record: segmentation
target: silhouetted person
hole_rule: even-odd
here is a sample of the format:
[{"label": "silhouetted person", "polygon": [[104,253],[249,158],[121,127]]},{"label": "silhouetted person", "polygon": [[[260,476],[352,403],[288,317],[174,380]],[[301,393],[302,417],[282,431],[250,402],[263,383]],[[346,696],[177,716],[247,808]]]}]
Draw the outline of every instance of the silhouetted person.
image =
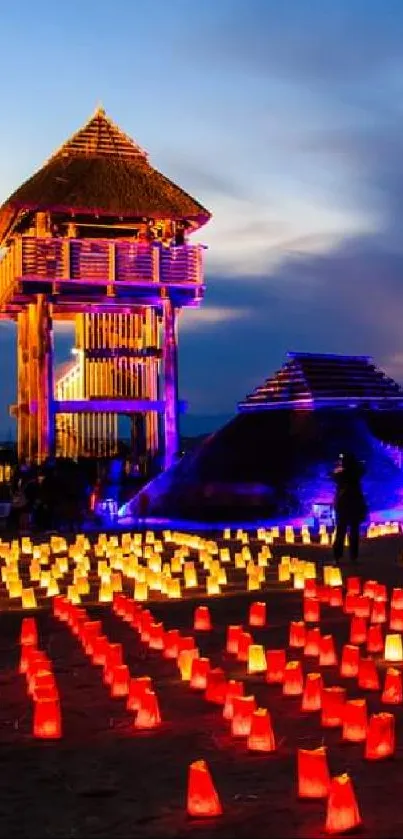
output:
[{"label": "silhouetted person", "polygon": [[351,561],[356,562],[359,554],[359,543],[360,525],[365,519],[367,510],[361,484],[361,480],[364,473],[364,467],[353,454],[345,454],[340,456],[338,463],[332,474],[333,479],[336,484],[335,506],[336,522],[336,532],[333,550],[336,561],[340,560],[343,555],[344,545],[346,534],[349,533],[349,549]]}]

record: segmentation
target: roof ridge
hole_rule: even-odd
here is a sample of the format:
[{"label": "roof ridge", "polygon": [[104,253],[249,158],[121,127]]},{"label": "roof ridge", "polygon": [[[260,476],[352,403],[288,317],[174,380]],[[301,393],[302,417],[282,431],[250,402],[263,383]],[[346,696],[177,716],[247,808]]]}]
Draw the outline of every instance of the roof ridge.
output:
[{"label": "roof ridge", "polygon": [[61,157],[80,156],[96,156],[116,156],[122,159],[136,159],[148,162],[148,155],[146,151],[117,125],[107,114],[103,106],[100,103],[85,124],[75,132],[48,158],[47,163]]}]

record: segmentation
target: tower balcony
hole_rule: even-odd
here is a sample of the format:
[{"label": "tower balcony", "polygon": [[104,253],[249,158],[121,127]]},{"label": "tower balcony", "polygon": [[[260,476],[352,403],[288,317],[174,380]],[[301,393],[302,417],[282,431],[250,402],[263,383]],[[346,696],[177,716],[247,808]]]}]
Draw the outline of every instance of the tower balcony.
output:
[{"label": "tower balcony", "polygon": [[178,306],[196,305],[203,297],[203,245],[166,246],[158,242],[148,243],[99,239],[75,239],[22,237],[11,244],[0,261],[0,311],[5,315],[12,315],[39,293],[50,296],[57,312],[69,307],[76,311],[82,306],[109,303],[114,307],[126,304],[149,305],[162,300],[168,292],[175,298]]}]

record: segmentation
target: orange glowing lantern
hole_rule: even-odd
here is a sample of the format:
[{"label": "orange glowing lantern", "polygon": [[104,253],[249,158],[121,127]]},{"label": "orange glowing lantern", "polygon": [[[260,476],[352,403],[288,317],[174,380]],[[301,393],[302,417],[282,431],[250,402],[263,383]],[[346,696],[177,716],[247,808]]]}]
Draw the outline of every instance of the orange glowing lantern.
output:
[{"label": "orange glowing lantern", "polygon": [[189,768],[187,802],[187,811],[190,816],[203,818],[210,817],[215,817],[222,814],[222,808],[218,794],[216,790],[205,760],[199,760],[191,764]]},{"label": "orange glowing lantern", "polygon": [[354,645],[358,645],[362,644],[366,642],[367,634],[367,625],[366,620],[362,617],[355,616],[351,618],[350,635],[350,643]]},{"label": "orange glowing lantern", "polygon": [[234,697],[244,696],[244,686],[243,682],[233,680],[229,680],[226,687],[226,696],[225,703],[223,711],[223,717],[226,719],[231,720],[233,716],[233,703]]},{"label": "orange glowing lantern", "polygon": [[365,699],[356,699],[354,700],[347,700],[344,706],[343,725],[343,733],[342,731],[343,740],[353,742],[361,742],[366,739],[368,723],[366,701]]},{"label": "orange glowing lantern", "polygon": [[399,607],[391,606],[390,621],[389,625],[391,630],[398,631],[403,631],[403,608]]},{"label": "orange glowing lantern", "polygon": [[194,630],[199,631],[210,631],[212,628],[212,626],[209,608],[206,606],[200,606],[195,609],[194,620]]},{"label": "orange glowing lantern", "polygon": [[178,657],[179,651],[179,630],[173,629],[165,632],[164,637],[164,657],[168,659],[174,659]]},{"label": "orange glowing lantern", "polygon": [[205,690],[207,686],[207,678],[210,668],[210,663],[208,658],[193,658],[191,673],[190,686],[195,689]]},{"label": "orange glowing lantern", "polygon": [[403,698],[402,675],[400,671],[394,668],[388,668],[386,672],[384,687],[382,695],[382,702],[385,704],[398,704],[402,702]]},{"label": "orange glowing lantern", "polygon": [[129,692],[130,674],[127,666],[123,664],[119,664],[114,666],[112,674],[111,691],[111,695],[114,697],[120,697],[127,696]]},{"label": "orange glowing lantern", "polygon": [[329,791],[330,783],[330,779],[327,761],[327,755],[325,746],[311,750],[305,749],[298,749],[297,754],[298,780],[298,797],[303,798],[318,799],[327,798]]},{"label": "orange glowing lantern", "polygon": [[403,658],[402,636],[398,633],[394,634],[386,634],[384,657],[386,661],[395,662],[401,662]]},{"label": "orange glowing lantern", "polygon": [[237,656],[239,661],[247,662],[248,656],[249,646],[253,643],[253,639],[250,633],[242,631],[239,637],[238,646],[238,651]]},{"label": "orange glowing lantern", "polygon": [[226,698],[227,688],[227,684],[224,672],[222,669],[217,667],[210,670],[207,676],[207,684],[205,696],[206,700],[219,705],[224,705]]},{"label": "orange glowing lantern", "polygon": [[373,653],[382,652],[384,647],[383,636],[382,631],[381,624],[375,624],[368,627],[367,640],[367,651]]},{"label": "orange glowing lantern", "polygon": [[305,646],[306,638],[306,630],[305,625],[303,621],[290,621],[289,638],[289,646],[296,648],[301,648]]},{"label": "orange glowing lantern", "polygon": [[316,711],[321,709],[323,684],[321,673],[307,673],[302,701],[302,711]]},{"label": "orange glowing lantern", "polygon": [[145,689],[141,697],[141,704],[136,717],[135,724],[135,728],[148,730],[157,727],[161,722],[160,714],[157,697],[154,691]]},{"label": "orange glowing lantern", "polygon": [[275,751],[275,740],[270,715],[267,709],[259,708],[252,714],[251,727],[247,743],[248,749],[255,751],[266,752],[270,752]]},{"label": "orange glowing lantern", "polygon": [[385,623],[387,619],[386,610],[386,605],[384,601],[374,600],[371,615],[371,623],[378,624]]},{"label": "orange glowing lantern", "polygon": [[195,648],[190,649],[186,649],[180,650],[177,660],[179,671],[180,669],[181,677],[182,681],[191,681],[193,663],[194,659],[199,658],[199,651]]},{"label": "orange glowing lantern", "polygon": [[164,628],[163,623],[151,623],[149,629],[149,638],[148,642],[150,649],[158,650],[162,650],[164,647]]},{"label": "orange glowing lantern", "polygon": [[235,736],[245,737],[249,736],[251,730],[252,716],[256,708],[256,701],[254,696],[249,695],[247,696],[234,696],[232,700],[233,706],[233,713],[231,727],[232,735]]},{"label": "orange glowing lantern", "polygon": [[283,682],[286,663],[286,654],[284,649],[271,649],[266,651],[266,681],[273,684],[275,683],[282,684]]},{"label": "orange glowing lantern", "polygon": [[380,601],[387,602],[388,598],[386,585],[381,583],[377,582],[374,588],[374,596],[375,600]]},{"label": "orange glowing lantern", "polygon": [[391,598],[391,609],[403,610],[403,588],[393,588]]},{"label": "orange glowing lantern", "polygon": [[359,663],[358,682],[359,687],[366,690],[379,690],[379,676],[374,661],[370,658],[361,658]]},{"label": "orange glowing lantern", "polygon": [[266,602],[254,602],[250,604],[249,617],[249,626],[265,626],[266,622]]},{"label": "orange glowing lantern", "polygon": [[341,726],[343,723],[344,708],[346,695],[346,692],[344,688],[337,686],[323,688],[322,695],[322,706],[321,723],[323,727],[331,728]]},{"label": "orange glowing lantern", "polygon": [[326,833],[339,833],[354,829],[361,824],[361,817],[350,777],[346,774],[334,777],[331,780],[327,807],[326,826]]},{"label": "orange glowing lantern", "polygon": [[136,711],[141,707],[143,694],[148,690],[152,690],[152,682],[150,677],[146,676],[143,677],[131,678],[129,684],[129,688],[126,709]]},{"label": "orange glowing lantern", "polygon": [[395,720],[393,714],[383,712],[371,715],[369,720],[365,753],[365,758],[371,760],[383,759],[389,757],[394,754],[395,748]]},{"label": "orange glowing lantern", "polygon": [[35,701],[34,707],[33,733],[35,737],[43,739],[61,739],[61,719],[60,706],[58,700],[47,699],[40,701]]},{"label": "orange glowing lantern", "polygon": [[300,696],[303,692],[303,674],[301,662],[297,661],[291,661],[286,664],[284,672],[283,687],[283,695],[288,696]]},{"label": "orange glowing lantern", "polygon": [[261,645],[251,644],[248,649],[248,662],[247,667],[248,673],[252,673],[265,672],[267,667],[264,647]]},{"label": "orange glowing lantern", "polygon": [[360,654],[359,647],[347,644],[343,646],[341,666],[340,669],[340,673],[343,677],[350,678],[356,677],[358,673]]},{"label": "orange glowing lantern", "polygon": [[320,640],[321,636],[319,627],[315,627],[307,630],[306,637],[306,642],[304,648],[304,656],[315,657],[319,656],[320,650]]},{"label": "orange glowing lantern", "polygon": [[30,617],[25,617],[22,621],[20,637],[20,642],[21,646],[36,646],[38,641],[38,636],[36,622],[34,618]]},{"label": "orange glowing lantern", "polygon": [[242,635],[243,630],[241,626],[230,625],[227,629],[227,634],[226,649],[228,653],[238,655],[239,640],[241,633]]},{"label": "orange glowing lantern", "polygon": [[320,620],[320,603],[318,599],[314,598],[304,599],[304,621],[308,623],[318,623]]},{"label": "orange glowing lantern", "polygon": [[319,666],[332,666],[337,665],[337,658],[334,646],[334,641],[332,635],[328,635],[320,637],[319,648]]}]

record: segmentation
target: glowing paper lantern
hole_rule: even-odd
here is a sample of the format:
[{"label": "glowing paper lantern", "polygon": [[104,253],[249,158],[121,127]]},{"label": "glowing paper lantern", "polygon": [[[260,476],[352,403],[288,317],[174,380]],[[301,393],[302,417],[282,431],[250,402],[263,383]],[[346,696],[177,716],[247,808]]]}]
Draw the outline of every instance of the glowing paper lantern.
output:
[{"label": "glowing paper lantern", "polygon": [[193,658],[191,673],[190,686],[194,689],[205,690],[207,686],[207,678],[210,667],[210,663],[208,658]]},{"label": "glowing paper lantern", "polygon": [[289,646],[296,648],[301,648],[305,646],[306,638],[306,630],[304,622],[300,621],[290,621],[289,640]]},{"label": "glowing paper lantern", "polygon": [[361,742],[366,739],[368,723],[366,701],[365,699],[356,699],[345,701],[343,716],[343,730],[342,735],[344,740],[352,742]]},{"label": "glowing paper lantern", "polygon": [[367,651],[373,653],[382,652],[384,647],[383,636],[381,626],[380,624],[375,624],[368,627],[367,638]]},{"label": "glowing paper lantern", "polygon": [[168,659],[173,659],[178,657],[179,651],[179,630],[175,629],[165,631],[164,638],[164,657]]},{"label": "glowing paper lantern", "polygon": [[222,806],[206,763],[203,759],[191,764],[189,768],[187,800],[187,811],[190,816],[203,818],[210,817],[215,817],[222,814]]},{"label": "glowing paper lantern", "polygon": [[21,589],[19,594],[12,595],[10,591],[10,597],[15,596],[21,596],[22,602],[22,609],[33,609],[37,608],[37,603],[34,590],[33,588],[28,588],[26,589]]},{"label": "glowing paper lantern", "polygon": [[275,683],[282,684],[283,682],[286,663],[286,654],[284,649],[272,649],[270,650],[266,650],[266,681],[273,684]]},{"label": "glowing paper lantern", "polygon": [[358,682],[359,687],[366,690],[379,690],[379,676],[374,661],[369,658],[361,658],[359,663]]},{"label": "glowing paper lantern", "polygon": [[139,729],[144,729],[146,730],[154,728],[160,725],[161,721],[157,697],[153,691],[149,690],[145,690],[141,697],[141,704],[136,717],[135,723],[135,727]]},{"label": "glowing paper lantern", "polygon": [[338,727],[343,724],[344,708],[346,693],[345,689],[338,686],[323,688],[322,695],[322,707],[321,722],[322,726],[330,728],[334,727]]},{"label": "glowing paper lantern", "polygon": [[371,614],[371,623],[378,624],[385,623],[387,619],[386,612],[386,605],[384,601],[380,601],[376,600],[373,603]]},{"label": "glowing paper lantern", "polygon": [[350,778],[347,774],[345,774],[331,778],[327,808],[326,824],[325,828],[327,833],[339,833],[347,831],[359,826],[361,822],[361,818],[353,787]]},{"label": "glowing paper lantern", "polygon": [[369,618],[371,613],[372,603],[370,597],[366,597],[363,595],[356,598],[355,611],[355,616],[363,618]]},{"label": "glowing paper lantern", "polygon": [[180,671],[182,681],[190,681],[192,676],[193,660],[199,657],[199,651],[195,647],[190,649],[183,649],[179,651],[177,662],[178,662],[178,667]]},{"label": "glowing paper lantern", "polygon": [[223,711],[223,715],[224,719],[231,720],[233,716],[233,701],[234,697],[239,697],[244,695],[244,683],[239,681],[229,680],[227,684],[226,691],[226,696],[225,703]]},{"label": "glowing paper lantern", "polygon": [[107,656],[109,647],[109,643],[107,637],[102,635],[94,638],[93,647],[92,660],[95,665],[99,665],[104,666],[107,660]]},{"label": "glowing paper lantern", "polygon": [[144,581],[136,580],[134,588],[134,600],[139,601],[146,601],[148,598],[148,584]]},{"label": "glowing paper lantern", "polygon": [[373,580],[366,580],[364,583],[362,592],[365,597],[374,598],[377,586],[377,581]]},{"label": "glowing paper lantern", "polygon": [[126,709],[136,711],[141,707],[143,694],[148,690],[152,690],[152,682],[150,677],[146,676],[143,677],[131,678],[129,684],[129,689]]},{"label": "glowing paper lantern", "polygon": [[245,663],[248,659],[248,654],[249,646],[254,643],[251,634],[247,632],[242,631],[240,634],[238,644],[238,652],[237,656],[239,661],[244,661]]},{"label": "glowing paper lantern", "polygon": [[321,709],[323,684],[321,673],[307,673],[302,701],[302,711],[316,711]]},{"label": "glowing paper lantern", "polygon": [[266,658],[264,648],[262,645],[251,644],[248,648],[248,663],[247,667],[248,673],[265,672],[267,667],[266,662]]},{"label": "glowing paper lantern", "polygon": [[232,700],[233,708],[233,714],[231,724],[232,735],[235,736],[245,737],[249,736],[251,730],[252,716],[256,708],[256,701],[254,696],[250,695],[248,696],[234,696]]},{"label": "glowing paper lantern", "polygon": [[33,731],[34,737],[42,739],[61,739],[61,718],[59,701],[48,699],[41,701],[34,702],[34,708]]},{"label": "glowing paper lantern", "polygon": [[315,657],[319,655],[320,651],[320,629],[317,627],[307,630],[306,637],[306,642],[304,648],[304,655],[306,656]]},{"label": "glowing paper lantern", "polygon": [[224,671],[220,668],[213,668],[208,672],[207,679],[207,684],[205,696],[206,700],[219,705],[224,705],[226,699],[227,685]]},{"label": "glowing paper lantern", "polygon": [[297,696],[303,694],[303,677],[302,666],[299,661],[291,661],[286,664],[284,672],[283,685],[283,695],[288,696]]},{"label": "glowing paper lantern", "polygon": [[208,606],[200,606],[195,609],[194,620],[194,630],[199,631],[210,631],[212,628],[210,613]]},{"label": "glowing paper lantern", "polygon": [[343,646],[341,666],[340,669],[340,673],[343,677],[352,678],[358,675],[360,652],[359,647],[347,644]]},{"label": "glowing paper lantern", "polygon": [[318,799],[327,798],[330,786],[330,779],[327,761],[327,755],[325,746],[313,750],[301,749],[297,750],[298,793],[299,798]]},{"label": "glowing paper lantern", "polygon": [[328,635],[320,637],[319,648],[319,666],[332,666],[337,665],[337,658],[334,646],[334,641],[332,635]]},{"label": "glowing paper lantern", "polygon": [[365,619],[361,617],[354,616],[351,621],[350,632],[350,643],[354,645],[358,645],[362,644],[366,642],[367,634],[367,625]]},{"label": "glowing paper lantern", "polygon": [[403,610],[403,588],[393,588],[391,598],[391,609]]},{"label": "glowing paper lantern", "polygon": [[250,604],[249,617],[249,626],[265,626],[266,622],[266,602],[254,602]]},{"label": "glowing paper lantern", "polygon": [[343,605],[343,592],[341,587],[335,587],[331,589],[329,600],[329,605],[332,607],[336,607],[341,608]]},{"label": "glowing paper lantern", "polygon": [[369,720],[365,753],[365,758],[371,760],[383,759],[389,757],[394,754],[395,748],[395,720],[393,714],[383,712],[371,715]]},{"label": "glowing paper lantern", "polygon": [[398,670],[393,668],[388,668],[386,672],[384,687],[382,695],[382,702],[385,704],[400,704],[403,700],[402,673]]},{"label": "glowing paper lantern", "polygon": [[238,655],[239,639],[243,631],[242,626],[234,625],[229,625],[227,629],[227,635],[226,648],[227,652],[233,654]]},{"label": "glowing paper lantern", "polygon": [[123,664],[114,666],[112,674],[111,691],[111,696],[118,697],[127,696],[129,692],[130,674],[127,666]]},{"label": "glowing paper lantern", "polygon": [[399,607],[392,606],[390,614],[390,621],[389,625],[391,630],[398,631],[403,631],[403,608],[399,606]]},{"label": "glowing paper lantern", "polygon": [[276,751],[275,740],[270,715],[267,709],[259,708],[252,715],[250,734],[249,734],[247,743],[248,749],[255,751],[268,752]]},{"label": "glowing paper lantern", "polygon": [[375,586],[374,592],[374,596],[375,600],[380,601],[387,602],[388,598],[387,589],[385,584],[381,584],[377,582]]},{"label": "glowing paper lantern", "polygon": [[161,650],[164,648],[164,628],[163,623],[151,623],[149,630],[149,641],[148,641],[150,649]]},{"label": "glowing paper lantern", "polygon": [[317,600],[317,587],[315,579],[306,579],[305,583],[304,592],[304,600],[311,599]]},{"label": "glowing paper lantern", "polygon": [[310,623],[316,623],[320,622],[320,604],[319,600],[313,598],[304,599],[304,621]]},{"label": "glowing paper lantern", "polygon": [[38,636],[36,622],[34,618],[30,617],[25,617],[22,621],[20,637],[20,644],[23,646],[37,646]]},{"label": "glowing paper lantern", "polygon": [[361,589],[361,577],[348,577],[346,582],[347,586],[347,593],[354,595],[360,595]]},{"label": "glowing paper lantern", "polygon": [[398,634],[387,634],[385,640],[385,646],[384,657],[386,661],[395,662],[399,662],[403,661],[403,654],[402,639],[401,635],[397,633]]}]

